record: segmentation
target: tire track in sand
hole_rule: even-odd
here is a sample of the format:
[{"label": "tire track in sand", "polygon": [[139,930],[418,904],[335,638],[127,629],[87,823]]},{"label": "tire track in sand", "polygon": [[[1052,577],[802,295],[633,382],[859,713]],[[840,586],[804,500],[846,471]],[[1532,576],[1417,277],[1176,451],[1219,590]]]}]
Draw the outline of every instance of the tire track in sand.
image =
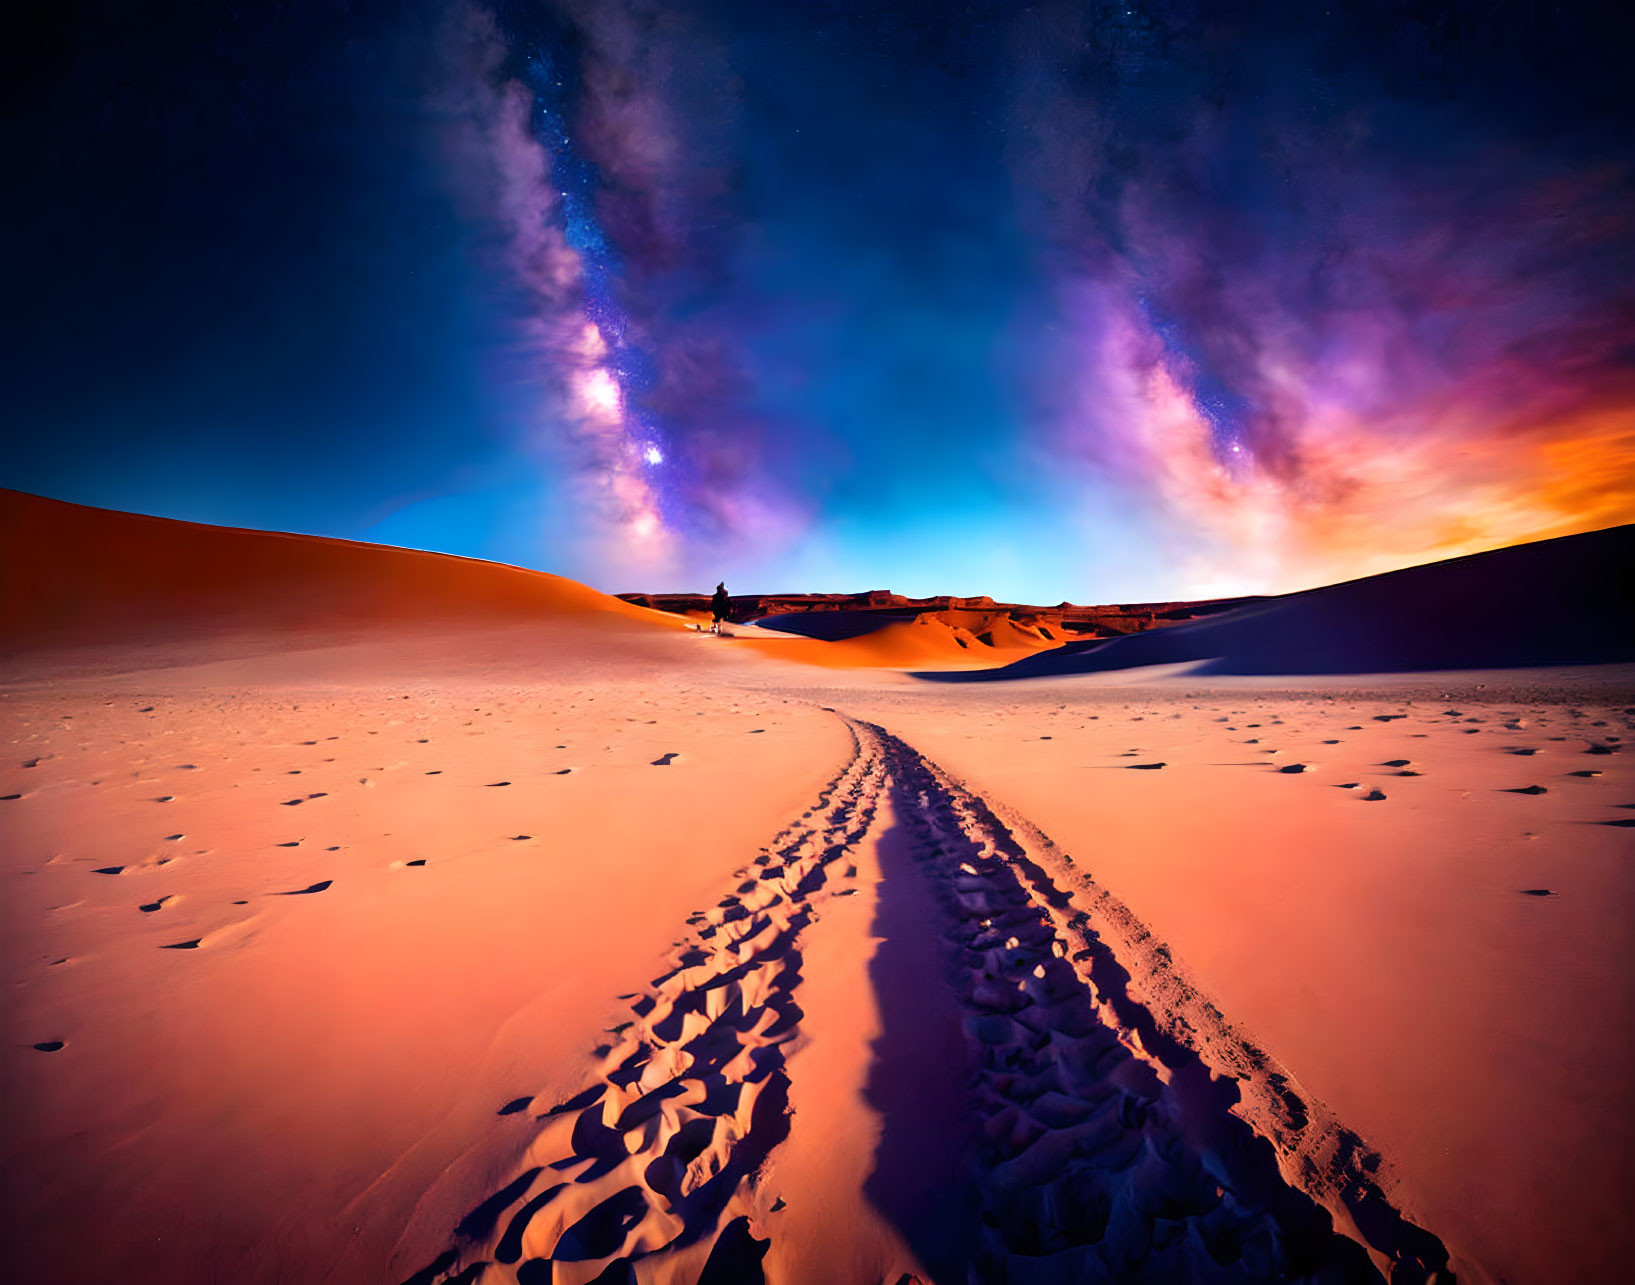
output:
[{"label": "tire track in sand", "polygon": [[[1380,1281],[1364,1243],[1395,1282],[1452,1281],[1442,1243],[1396,1214],[1373,1179],[1378,1160],[1343,1129],[1339,1158],[1321,1174],[1303,1154],[1290,1167],[1308,1182],[1289,1183],[1278,1164],[1303,1144],[1310,1113],[1269,1058],[1188,1012],[1152,1014],[1129,993],[1130,977],[1074,898],[1053,881],[1036,849],[1050,844],[1025,825],[1008,826],[987,803],[884,728],[842,716],[854,738],[854,755],[813,806],[760,853],[716,907],[689,920],[694,930],[649,991],[634,997],[592,1085],[539,1117],[542,1128],[515,1175],[462,1219],[445,1250],[404,1285],[507,1280],[564,1285],[633,1281],[638,1260],[644,1281],[758,1282],[768,1233],[755,1186],[762,1166],[790,1129],[785,1047],[799,1031],[800,937],[829,897],[850,892],[831,883],[856,872],[845,857],[867,839],[885,793],[918,836],[918,859],[940,902],[949,978],[963,1012],[972,1078],[967,1113],[978,1129],[966,1172],[935,1175],[934,1182],[972,1184],[981,1216],[974,1261],[960,1265],[959,1281],[1015,1285],[1091,1281]],[[1282,1112],[1278,1148],[1230,1109],[1241,1099],[1232,1077],[1213,1076],[1176,1030],[1190,1032]],[[1084,880],[1123,945],[1144,935],[1128,912]]]}]

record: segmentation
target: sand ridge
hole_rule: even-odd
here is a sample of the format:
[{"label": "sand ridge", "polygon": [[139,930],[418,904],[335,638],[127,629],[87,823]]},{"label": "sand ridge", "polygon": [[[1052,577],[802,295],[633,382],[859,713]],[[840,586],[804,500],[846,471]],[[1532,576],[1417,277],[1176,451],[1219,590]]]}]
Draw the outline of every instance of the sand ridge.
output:
[{"label": "sand ridge", "polygon": [[13,657],[80,647],[129,650],[134,644],[238,637],[240,647],[266,649],[278,634],[478,623],[490,626],[544,620],[593,624],[604,631],[670,631],[685,628],[679,619],[634,606],[561,576],[475,559],[297,534],[226,528],[85,507],[0,488],[0,546],[31,551],[27,558],[10,558],[0,570],[0,655]]}]

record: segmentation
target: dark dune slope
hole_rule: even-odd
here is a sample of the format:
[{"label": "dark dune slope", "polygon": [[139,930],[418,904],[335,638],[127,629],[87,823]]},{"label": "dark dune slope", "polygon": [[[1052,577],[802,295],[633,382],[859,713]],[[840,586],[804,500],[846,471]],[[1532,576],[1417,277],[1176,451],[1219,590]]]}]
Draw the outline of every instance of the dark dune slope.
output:
[{"label": "dark dune slope", "polygon": [[1204,661],[1197,672],[1236,675],[1379,673],[1635,662],[1635,524],[1438,562],[1275,598],[1208,620],[1111,640],[1074,643],[997,669],[918,675],[934,681],[981,681],[1109,671],[1151,665]]}]

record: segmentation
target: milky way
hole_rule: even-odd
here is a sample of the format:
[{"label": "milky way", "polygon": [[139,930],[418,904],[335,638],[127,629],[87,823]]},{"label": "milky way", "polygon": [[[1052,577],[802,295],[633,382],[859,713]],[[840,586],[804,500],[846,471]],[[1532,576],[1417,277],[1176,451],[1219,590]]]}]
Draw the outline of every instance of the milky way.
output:
[{"label": "milky way", "polygon": [[892,589],[1092,602],[1293,589],[1452,555],[1635,520],[1635,118],[1624,65],[1631,19],[1613,6],[1434,1],[1329,5],[845,0],[357,0],[132,19],[116,5],[95,22],[69,18],[17,69],[5,136],[16,200],[0,211],[11,256],[3,350],[19,436],[4,481],[64,498],[187,518],[385,541],[544,567],[608,588]]},{"label": "milky way", "polygon": [[633,339],[621,297],[623,258],[601,224],[597,204],[604,181],[596,165],[585,157],[566,118],[581,77],[550,24],[521,23],[503,34],[484,11],[472,11],[462,33],[478,56],[473,74],[485,75],[488,84],[475,86],[474,114],[494,163],[509,239],[504,256],[527,292],[522,324],[525,370],[536,380],[542,399],[534,431],[569,435],[579,450],[579,463],[591,481],[589,500],[595,519],[607,525],[638,564],[660,565],[668,534],[661,493],[669,456],[662,427],[637,407],[636,398],[653,384],[652,357]]},{"label": "milky way", "polygon": [[[956,559],[1038,540],[1040,510],[1072,508],[1072,490],[1115,520],[1063,514],[1062,541],[1037,555],[1068,589],[1080,589],[1115,541],[1167,593],[1283,589],[1635,518],[1629,341],[1628,167],[1604,130],[1573,131],[1559,82],[1576,64],[1514,61],[1526,33],[1495,40],[1455,12],[1381,29],[1348,14],[1291,24],[1248,8],[1227,22],[1179,6],[978,8],[942,22],[924,5],[868,13],[797,5],[774,21],[733,6],[565,6],[550,11],[559,49],[526,62],[535,137],[560,181],[563,236],[579,260],[584,311],[609,351],[577,354],[578,413],[631,536],[660,520],[659,492],[638,464],[645,444],[689,480],[664,492],[664,524],[684,535],[677,566],[753,560],[764,573],[818,566],[859,576],[961,577]],[[959,512],[966,539],[940,561],[923,534],[943,524],[935,496]],[[784,521],[735,522],[733,498],[757,493]],[[664,400],[687,409],[672,435],[637,408]],[[676,277],[710,276],[719,298],[676,298]],[[628,311],[643,311],[644,348],[626,339]],[[736,450],[750,465],[725,474],[711,463]],[[951,408],[942,389],[965,386],[977,393]],[[702,374],[688,357],[702,348],[716,363]],[[530,39],[512,22],[510,59]]]}]

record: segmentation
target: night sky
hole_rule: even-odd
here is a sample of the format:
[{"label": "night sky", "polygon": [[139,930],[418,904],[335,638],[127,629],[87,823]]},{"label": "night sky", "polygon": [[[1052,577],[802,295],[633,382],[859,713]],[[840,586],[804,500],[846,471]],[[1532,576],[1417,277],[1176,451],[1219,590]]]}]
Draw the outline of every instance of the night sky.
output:
[{"label": "night sky", "polygon": [[1635,129],[1631,25],[1610,3],[842,3],[838,0],[505,0],[26,6],[3,42],[5,485],[69,500],[195,520],[379,541],[540,566],[610,589],[852,590],[876,587],[1080,603],[1293,589],[1467,552],[1635,520]]}]

